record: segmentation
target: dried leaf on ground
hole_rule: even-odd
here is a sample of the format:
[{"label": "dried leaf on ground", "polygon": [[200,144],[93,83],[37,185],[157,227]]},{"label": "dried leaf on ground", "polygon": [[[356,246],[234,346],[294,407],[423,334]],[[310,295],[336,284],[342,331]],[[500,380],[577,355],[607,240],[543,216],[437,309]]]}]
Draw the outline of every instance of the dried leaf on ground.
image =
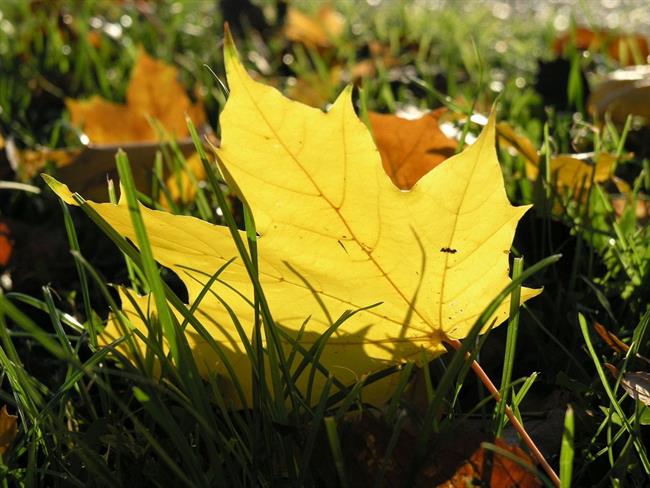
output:
[{"label": "dried leaf on ground", "polygon": [[333,47],[333,41],[340,37],[344,30],[345,26],[345,20],[343,16],[329,5],[325,4],[318,10],[314,16],[310,16],[292,7],[288,8],[284,29],[284,34],[290,41],[303,44],[308,47],[323,49]]},{"label": "dried leaf on ground", "polygon": [[18,417],[8,413],[7,406],[3,405],[2,409],[0,409],[0,455],[4,455],[10,448],[17,436],[18,432],[18,424],[17,426]]},{"label": "dried leaf on ground", "polygon": [[627,210],[629,205],[633,205],[635,217],[639,224],[646,225],[650,220],[650,198],[647,194],[641,193],[634,195],[631,192],[626,194],[612,195],[609,197],[616,217],[620,219]]},{"label": "dried leaf on ground", "polygon": [[641,371],[637,372],[626,372],[621,379],[621,385],[630,396],[648,406],[650,406],[650,373]]},{"label": "dried leaf on ground", "polygon": [[650,52],[648,42],[645,36],[637,34],[625,34],[621,35],[612,31],[604,30],[593,30],[589,28],[581,27],[577,27],[574,32],[568,32],[558,37],[553,44],[553,51],[559,56],[563,55],[567,47],[572,45],[579,50],[595,52],[605,52],[613,59],[618,61],[623,65],[628,65],[637,64],[645,62]]},{"label": "dried leaf on ground", "polygon": [[627,69],[618,70],[610,74],[601,82],[595,86],[588,100],[588,108],[592,116],[597,116],[602,121],[606,113],[610,114],[612,121],[620,125],[624,124],[629,114],[642,117],[650,124],[650,65],[643,66],[634,66]]},{"label": "dried leaf on ground", "polygon": [[9,227],[6,222],[0,221],[0,267],[6,267],[10,260],[13,253],[13,244],[11,236],[11,232]]},{"label": "dried leaf on ground", "polygon": [[[445,433],[435,435],[427,457],[415,475],[412,484],[407,485],[413,462],[413,445],[416,441],[411,433],[405,430],[401,432],[392,453],[384,466],[387,449],[393,428],[370,414],[364,414],[358,419],[350,419],[343,423],[341,430],[341,439],[345,458],[352,461],[347,463],[349,483],[353,486],[372,486],[380,471],[384,469],[384,485],[398,488],[405,487],[428,488],[432,487],[461,488],[472,486],[488,486],[494,488],[537,488],[542,486],[539,480],[532,472],[534,463],[530,456],[517,446],[509,444],[501,439],[494,439],[480,431],[462,424]],[[483,442],[491,442],[499,448],[507,451],[530,469],[524,467],[508,457],[489,451],[482,446]]]},{"label": "dried leaf on ground", "polygon": [[447,137],[441,130],[438,124],[440,116],[445,113],[447,109],[439,109],[428,113],[416,120],[409,120],[388,114],[381,114],[372,112],[368,114],[374,140],[380,153],[384,169],[395,185],[401,189],[408,190],[428,172],[450,157],[454,155],[457,145],[456,141]]},{"label": "dried leaf on ground", "polygon": [[[380,155],[366,126],[355,116],[350,89],[345,89],[327,113],[289,100],[274,89],[253,80],[241,64],[232,40],[227,36],[225,58],[230,94],[221,116],[221,147],[216,149],[224,174],[251,208],[258,234],[259,276],[276,324],[308,348],[346,311],[381,303],[350,317],[331,337],[320,361],[342,382],[351,383],[368,373],[408,359],[421,359],[425,350],[430,358],[445,352],[445,338],[463,338],[498,291],[510,284],[508,255],[518,221],[530,207],[513,207],[508,200],[496,152],[494,114],[476,143],[426,174],[409,192],[398,190],[383,170]],[[255,320],[252,284],[235,248],[228,229],[192,218],[140,207],[156,260],[174,271],[185,283],[192,303],[209,277],[230,259],[235,258],[212,287],[214,294],[205,295],[196,312],[216,341],[223,345],[250,396],[250,365],[231,318],[219,299],[225,300],[250,334]],[[126,203],[123,199],[119,204],[87,203],[121,234],[137,243]],[[225,372],[216,355],[197,334],[187,333],[201,372]],[[146,330],[131,301],[123,299],[123,308],[135,327]],[[510,305],[507,297],[488,323],[500,324],[507,318]],[[105,344],[122,334],[112,321],[101,336]],[[67,188],[51,180],[51,185],[66,202],[74,202]],[[538,294],[541,290],[522,288],[522,302]],[[151,310],[147,297],[137,299],[145,313]],[[311,317],[302,336],[297,335],[306,317]],[[316,378],[316,392],[323,385],[324,377]],[[390,388],[376,394],[384,399]],[[306,377],[296,383],[304,389]]]},{"label": "dried leaf on ground", "polygon": [[66,105],[69,110],[72,124],[81,127],[92,143],[99,144],[134,142],[149,142],[156,141],[160,138],[146,117],[157,119],[168,134],[176,138],[183,138],[189,135],[185,119],[187,113],[197,127],[204,123],[205,115],[201,103],[193,104],[182,86],[177,79],[178,73],[176,68],[151,57],[141,47],[132,72],[126,96],[126,104],[117,104],[95,96],[87,100],[66,99]]},{"label": "dried leaf on ground", "polygon": [[12,169],[15,171],[17,179],[24,181],[30,180],[39,173],[50,163],[56,167],[61,168],[70,165],[82,152],[82,148],[62,149],[50,149],[46,148],[26,149],[18,149],[11,139],[7,145],[7,156]]},{"label": "dried leaf on ground", "polygon": [[614,334],[608,330],[602,325],[596,322],[594,324],[594,328],[597,333],[610,348],[619,353],[624,354],[626,353],[630,346],[626,344],[622,341]]}]

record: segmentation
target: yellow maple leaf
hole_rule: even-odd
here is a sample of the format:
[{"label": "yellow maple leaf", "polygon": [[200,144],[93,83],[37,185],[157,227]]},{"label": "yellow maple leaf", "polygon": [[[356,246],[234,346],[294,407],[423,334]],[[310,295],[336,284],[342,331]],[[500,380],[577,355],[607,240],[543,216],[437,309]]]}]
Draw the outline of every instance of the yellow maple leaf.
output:
[{"label": "yellow maple leaf", "polygon": [[[445,351],[443,340],[463,338],[495,295],[510,283],[508,255],[517,223],[529,207],[513,207],[508,201],[495,149],[495,115],[475,143],[422,177],[409,192],[398,189],[384,172],[380,155],[366,126],[355,116],[350,89],[345,89],[327,113],[287,99],[275,89],[253,80],[242,66],[231,38],[226,38],[225,59],[230,95],[221,116],[222,140],[217,152],[224,169],[252,210],[259,236],[259,276],[274,319],[280,327],[307,348],[345,312],[381,302],[379,306],[358,312],[337,329],[322,352],[321,363],[341,381],[348,384],[373,371],[409,359],[431,358]],[[174,270],[187,286],[190,303],[196,299],[210,275],[238,254],[227,229],[187,216],[177,216],[139,206],[157,262]],[[250,368],[241,340],[223,303],[227,303],[250,334],[254,325],[253,289],[243,264],[237,259],[228,266],[196,309],[204,326],[224,348],[250,396]],[[115,204],[87,202],[119,233],[137,243],[125,200]],[[187,334],[202,374],[225,372],[217,356],[196,333]],[[146,316],[153,312],[150,297],[129,297],[121,290],[123,311],[134,326],[147,333],[137,308]],[[105,344],[122,335],[115,321],[109,322],[101,338]],[[492,317],[493,322],[499,324],[508,316],[509,300],[504,301]],[[68,203],[75,202],[65,185],[50,181],[52,188]],[[522,288],[522,302],[541,291]],[[305,334],[297,333],[308,316]]]},{"label": "yellow maple leaf", "polygon": [[84,132],[92,143],[103,144],[133,142],[157,141],[159,137],[148,121],[147,116],[156,119],[169,134],[177,138],[188,137],[185,114],[189,115],[196,126],[200,126],[205,120],[205,115],[201,104],[192,104],[183,87],[177,80],[178,74],[176,68],[149,56],[144,49],[140,48],[127,90],[126,104],[119,104],[108,101],[98,96],[94,96],[87,100],[66,99],[66,105],[69,111],[72,124],[83,128]]}]

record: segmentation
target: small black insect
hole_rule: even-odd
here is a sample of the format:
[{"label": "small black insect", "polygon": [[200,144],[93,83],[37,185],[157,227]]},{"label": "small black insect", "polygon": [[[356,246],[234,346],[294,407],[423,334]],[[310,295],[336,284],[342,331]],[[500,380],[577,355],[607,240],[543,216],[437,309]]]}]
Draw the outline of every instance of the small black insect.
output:
[{"label": "small black insect", "polygon": [[441,252],[447,253],[454,254],[458,251],[455,249],[450,248],[448,247],[444,247],[440,249],[440,253]]}]

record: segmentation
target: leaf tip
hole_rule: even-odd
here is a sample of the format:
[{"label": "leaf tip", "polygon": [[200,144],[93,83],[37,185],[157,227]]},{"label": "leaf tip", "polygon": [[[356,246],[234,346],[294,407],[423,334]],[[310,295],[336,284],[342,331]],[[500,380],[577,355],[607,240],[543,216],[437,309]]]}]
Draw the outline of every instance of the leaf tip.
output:
[{"label": "leaf tip", "polygon": [[224,58],[227,64],[231,61],[238,61],[239,57],[237,49],[228,22],[224,22]]},{"label": "leaf tip", "polygon": [[66,203],[70,205],[78,206],[78,204],[73,197],[73,194],[68,187],[68,186],[60,182],[51,176],[43,173],[41,176],[45,182],[57,195],[62,200]]}]

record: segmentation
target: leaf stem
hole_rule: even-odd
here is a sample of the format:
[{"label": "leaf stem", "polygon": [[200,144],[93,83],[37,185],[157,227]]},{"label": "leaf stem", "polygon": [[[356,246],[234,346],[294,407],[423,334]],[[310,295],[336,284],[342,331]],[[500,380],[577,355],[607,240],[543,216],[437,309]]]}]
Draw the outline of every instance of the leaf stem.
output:
[{"label": "leaf stem", "polygon": [[[560,487],[560,479],[543,455],[523,426],[514,415],[510,406],[506,405],[505,410],[506,415],[517,432],[530,451],[535,460],[540,464],[551,480],[556,487]],[[501,395],[487,374],[476,360],[472,360],[471,365],[472,369],[494,398],[498,403],[501,399]],[[456,339],[447,338],[446,342],[456,350],[460,349],[462,345],[460,341]]]}]

